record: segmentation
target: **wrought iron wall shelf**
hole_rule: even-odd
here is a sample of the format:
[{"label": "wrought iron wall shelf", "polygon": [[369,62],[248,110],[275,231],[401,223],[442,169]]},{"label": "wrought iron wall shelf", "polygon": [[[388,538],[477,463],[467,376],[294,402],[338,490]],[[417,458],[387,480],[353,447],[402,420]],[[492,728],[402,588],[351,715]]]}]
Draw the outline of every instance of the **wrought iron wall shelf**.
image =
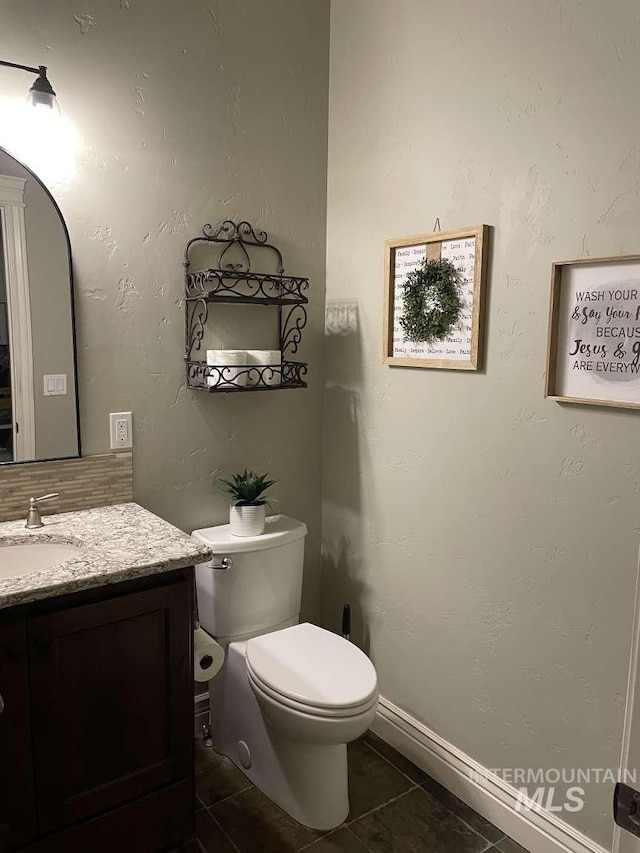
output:
[{"label": "wrought iron wall shelf", "polygon": [[[202,230],[203,236],[194,238],[187,243],[185,254],[185,359],[188,388],[210,392],[237,393],[257,391],[302,388],[306,387],[307,364],[289,359],[297,353],[307,319],[306,305],[308,300],[304,293],[310,285],[307,278],[285,276],[282,255],[278,248],[268,242],[268,235],[263,231],[256,231],[250,223],[226,220],[214,227],[207,223]],[[206,360],[199,359],[211,303],[277,306],[279,348],[282,356],[282,366],[250,365],[207,365]],[[218,245],[217,267],[190,272],[190,251],[193,245],[200,243]],[[277,273],[252,272],[252,256],[260,249],[269,251],[277,263]]]}]

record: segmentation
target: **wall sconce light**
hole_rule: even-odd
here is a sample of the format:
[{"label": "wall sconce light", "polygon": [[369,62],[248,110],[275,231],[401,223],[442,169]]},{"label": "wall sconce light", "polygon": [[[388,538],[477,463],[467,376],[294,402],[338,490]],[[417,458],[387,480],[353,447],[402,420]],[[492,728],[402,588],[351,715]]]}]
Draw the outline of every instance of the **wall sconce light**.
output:
[{"label": "wall sconce light", "polygon": [[15,68],[29,72],[37,75],[36,79],[29,90],[27,98],[27,103],[35,107],[42,107],[47,108],[59,113],[59,106],[56,98],[56,94],[51,85],[47,77],[47,67],[43,66],[33,67],[0,60],[0,66]]}]

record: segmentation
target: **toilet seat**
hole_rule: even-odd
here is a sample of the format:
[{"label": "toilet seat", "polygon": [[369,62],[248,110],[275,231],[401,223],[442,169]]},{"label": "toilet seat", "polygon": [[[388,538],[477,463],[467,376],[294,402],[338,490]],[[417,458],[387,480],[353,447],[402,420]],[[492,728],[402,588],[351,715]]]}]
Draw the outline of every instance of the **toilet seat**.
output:
[{"label": "toilet seat", "polygon": [[316,717],[337,718],[348,718],[364,714],[377,705],[378,699],[377,693],[372,699],[359,706],[344,708],[335,707],[331,708],[323,708],[301,703],[284,696],[263,683],[254,675],[249,665],[247,665],[247,673],[249,681],[255,693],[263,695],[276,702],[284,708],[288,708],[300,713]]},{"label": "toilet seat", "polygon": [[246,648],[246,668],[250,682],[273,700],[300,713],[328,717],[350,717],[363,714],[375,705],[378,697],[376,672],[371,662],[363,652],[344,638],[309,623],[305,623],[250,639]]}]

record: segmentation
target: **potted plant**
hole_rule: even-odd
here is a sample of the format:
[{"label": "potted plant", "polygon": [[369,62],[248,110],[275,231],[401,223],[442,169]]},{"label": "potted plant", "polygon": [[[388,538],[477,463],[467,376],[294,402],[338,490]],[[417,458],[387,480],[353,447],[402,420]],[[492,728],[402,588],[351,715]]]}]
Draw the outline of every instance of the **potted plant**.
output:
[{"label": "potted plant", "polygon": [[271,503],[264,493],[277,481],[267,479],[268,474],[258,475],[246,469],[243,474],[233,474],[230,480],[221,478],[217,481],[220,485],[223,492],[231,496],[230,519],[230,531],[233,535],[246,537],[261,535],[265,528],[265,507]]}]

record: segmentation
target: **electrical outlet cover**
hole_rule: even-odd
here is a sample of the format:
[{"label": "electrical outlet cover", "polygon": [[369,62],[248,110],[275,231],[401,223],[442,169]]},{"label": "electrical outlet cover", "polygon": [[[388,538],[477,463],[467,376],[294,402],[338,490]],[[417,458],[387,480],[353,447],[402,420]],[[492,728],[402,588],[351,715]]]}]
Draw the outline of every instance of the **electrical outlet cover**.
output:
[{"label": "electrical outlet cover", "polygon": [[112,450],[116,450],[126,448],[130,448],[133,446],[132,423],[132,412],[118,412],[116,413],[110,413],[109,417],[110,421],[110,446]]}]

